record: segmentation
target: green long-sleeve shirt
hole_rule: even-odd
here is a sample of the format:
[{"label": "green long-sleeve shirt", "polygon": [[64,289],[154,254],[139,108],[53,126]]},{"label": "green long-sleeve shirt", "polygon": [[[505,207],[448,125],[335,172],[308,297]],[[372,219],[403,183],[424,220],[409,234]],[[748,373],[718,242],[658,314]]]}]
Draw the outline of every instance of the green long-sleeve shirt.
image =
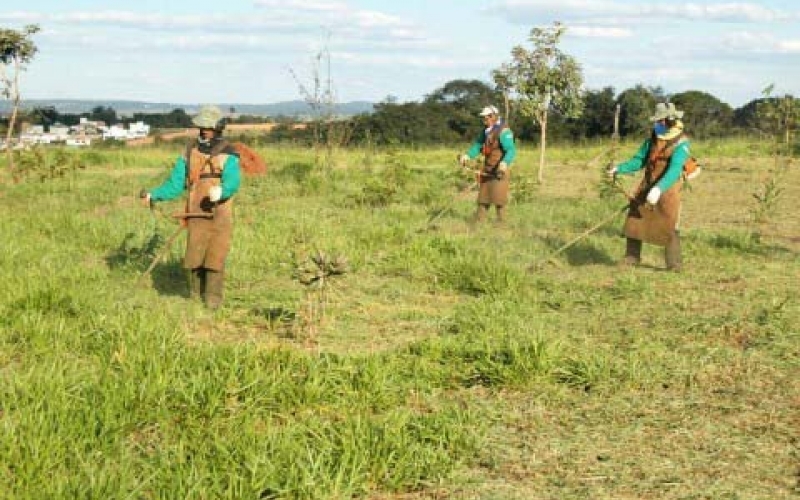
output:
[{"label": "green long-sleeve shirt", "polygon": [[[181,155],[177,160],[167,180],[160,186],[154,189],[150,192],[152,200],[156,202],[161,201],[168,201],[179,197],[183,192],[185,188],[186,176],[186,159]],[[235,155],[229,155],[223,167],[221,178],[222,193],[221,198],[223,200],[230,198],[238,191],[241,183],[241,176],[239,158]]]},{"label": "green long-sleeve shirt", "polygon": [[[499,135],[498,139],[504,154],[501,160],[503,162],[510,166],[516,155],[516,151],[513,133],[510,129],[504,129]],[[473,159],[479,155],[486,140],[487,133],[484,129],[475,140],[467,152],[467,156],[471,159]]]},{"label": "green long-sleeve shirt", "polygon": [[[684,165],[690,156],[689,141],[685,139],[678,144],[674,150],[669,163],[665,172],[655,185],[664,193],[675,184],[681,176]],[[651,139],[647,139],[632,158],[622,163],[617,166],[617,173],[622,174],[628,174],[633,173],[641,169],[646,165]]]}]

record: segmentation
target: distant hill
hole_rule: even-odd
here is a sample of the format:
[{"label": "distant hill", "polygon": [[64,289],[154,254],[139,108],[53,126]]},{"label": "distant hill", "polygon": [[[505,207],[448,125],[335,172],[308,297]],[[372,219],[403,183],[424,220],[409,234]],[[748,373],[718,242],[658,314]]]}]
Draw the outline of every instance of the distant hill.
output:
[{"label": "distant hill", "polygon": [[[158,103],[141,101],[117,100],[50,99],[29,99],[22,102],[21,107],[29,109],[53,106],[60,114],[74,114],[87,113],[98,106],[111,107],[121,116],[137,113],[167,113],[176,109],[182,109],[190,115],[198,111],[199,104]],[[228,113],[233,109],[235,113],[260,116],[283,116],[303,118],[311,115],[311,110],[308,104],[301,100],[294,100],[268,104],[252,104],[228,103],[219,105],[223,112]],[[354,101],[335,105],[335,114],[342,116],[350,116],[363,113],[372,113],[374,103],[366,101]],[[0,104],[0,113],[7,113],[10,109],[10,103],[4,99]]]}]

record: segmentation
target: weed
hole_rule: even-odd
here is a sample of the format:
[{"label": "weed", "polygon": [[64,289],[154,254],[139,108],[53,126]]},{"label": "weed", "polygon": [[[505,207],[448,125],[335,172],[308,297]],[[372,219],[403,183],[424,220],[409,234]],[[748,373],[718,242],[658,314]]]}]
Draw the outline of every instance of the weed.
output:
[{"label": "weed", "polygon": [[766,222],[775,214],[778,208],[778,204],[784,192],[784,188],[781,185],[780,179],[774,177],[770,177],[752,193],[752,197],[756,200],[756,205],[751,210],[751,216],[753,221],[758,224]]},{"label": "weed", "polygon": [[74,181],[74,175],[78,170],[86,168],[82,158],[76,154],[71,154],[62,148],[50,149],[40,146],[35,146],[30,149],[17,152],[17,173],[24,178],[36,177],[39,181],[44,182],[67,177]]}]

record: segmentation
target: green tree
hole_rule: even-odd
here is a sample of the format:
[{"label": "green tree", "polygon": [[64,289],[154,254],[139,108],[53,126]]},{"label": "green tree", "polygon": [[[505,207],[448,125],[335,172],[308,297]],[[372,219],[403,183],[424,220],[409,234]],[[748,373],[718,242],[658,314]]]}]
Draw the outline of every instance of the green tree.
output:
[{"label": "green tree", "polygon": [[674,103],[678,109],[685,111],[684,121],[687,131],[697,138],[707,138],[724,136],[730,133],[730,129],[733,124],[733,109],[727,104],[721,101],[712,95],[701,91],[692,90],[672,95],[670,101]]},{"label": "green tree", "polygon": [[487,84],[479,80],[454,80],[447,83],[426,96],[423,103],[431,107],[431,110],[440,110],[445,112],[439,119],[463,139],[471,139],[476,125],[478,111],[487,105],[496,103],[503,96]]},{"label": "green tree", "polygon": [[590,90],[585,93],[584,98],[584,110],[582,116],[581,124],[582,128],[581,132],[582,137],[609,137],[613,134],[615,110],[616,108],[615,93],[613,87],[606,87],[601,90]]},{"label": "green tree", "polygon": [[19,80],[20,73],[24,70],[26,65],[32,60],[38,49],[31,37],[40,30],[39,25],[27,25],[22,30],[0,29],[0,69],[0,93],[12,103],[12,109],[6,136],[6,148],[9,166],[12,177],[16,180],[14,161],[10,140],[13,132],[21,98]]},{"label": "green tree", "polygon": [[427,103],[440,103],[444,104],[448,103],[460,109],[464,109],[474,112],[489,104],[493,104],[501,97],[498,92],[489,85],[479,80],[452,80],[426,96],[424,102]]},{"label": "green tree", "polygon": [[111,107],[99,106],[95,106],[91,111],[88,118],[93,121],[101,121],[108,125],[112,125],[118,122],[117,112]]},{"label": "green tree", "polygon": [[776,143],[780,146],[776,149],[789,157],[792,153],[791,148],[794,133],[800,125],[800,101],[789,94],[779,97],[771,97],[775,85],[770,85],[762,92],[765,97],[757,106],[758,123],[762,129],[776,138]]},{"label": "green tree", "polygon": [[177,108],[165,114],[159,113],[134,113],[133,117],[133,121],[141,121],[149,125],[154,128],[166,129],[181,128],[190,128],[193,126],[191,116],[186,113],[182,108]]},{"label": "green tree", "polygon": [[54,106],[46,106],[42,107],[36,107],[30,112],[35,124],[36,123],[40,124],[47,128],[59,121],[59,114]]},{"label": "green tree", "polygon": [[453,108],[450,104],[434,103],[427,104],[412,102],[399,104],[384,102],[375,105],[375,110],[372,114],[359,117],[357,128],[353,139],[360,142],[370,141],[377,145],[413,145],[446,144],[459,142],[467,138],[472,139],[474,127],[465,135],[461,135],[458,130],[453,127],[449,119]]},{"label": "green tree", "polygon": [[657,102],[666,100],[659,88],[647,88],[638,83],[634,88],[624,90],[617,98],[617,102],[620,106],[620,133],[622,136],[633,135],[642,135],[648,133],[651,127],[650,118]]},{"label": "green tree", "polygon": [[558,21],[550,27],[532,29],[528,40],[534,45],[530,50],[522,46],[515,46],[511,52],[512,60],[492,72],[495,83],[504,91],[519,110],[519,114],[523,117],[532,119],[539,125],[540,135],[540,157],[538,175],[538,181],[543,183],[548,118],[550,111],[558,111],[564,118],[577,118],[581,114],[583,105],[581,90],[583,81],[582,70],[576,60],[559,49],[558,45],[566,28]]},{"label": "green tree", "polygon": [[763,138],[774,138],[779,131],[782,135],[784,143],[788,143],[800,124],[797,119],[800,115],[800,100],[788,94],[782,97],[775,97],[771,96],[772,88],[768,87],[764,92],[765,97],[755,99],[734,111],[733,124],[738,128],[746,130],[748,133],[757,134]]}]

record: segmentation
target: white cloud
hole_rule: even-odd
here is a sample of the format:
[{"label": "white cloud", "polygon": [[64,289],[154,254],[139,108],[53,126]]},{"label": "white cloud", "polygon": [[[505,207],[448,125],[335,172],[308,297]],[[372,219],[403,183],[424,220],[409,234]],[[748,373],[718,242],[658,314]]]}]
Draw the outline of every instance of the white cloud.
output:
[{"label": "white cloud", "polygon": [[741,53],[767,55],[765,54],[784,55],[800,54],[800,39],[781,39],[772,34],[755,32],[741,32],[725,36],[721,42],[721,46],[730,53],[743,54]]},{"label": "white cloud", "polygon": [[460,57],[446,54],[436,55],[415,55],[402,52],[367,54],[355,52],[342,51],[335,54],[335,59],[345,61],[353,65],[359,65],[367,67],[374,67],[379,66],[389,68],[415,68],[432,70],[451,69],[460,69],[467,74],[476,69],[490,68],[497,64],[496,58],[490,59],[477,58],[470,54]]},{"label": "white cloud", "polygon": [[403,22],[400,18],[382,13],[373,11],[357,11],[353,14],[357,25],[363,27],[377,27],[381,28],[391,26],[407,26],[407,23]]},{"label": "white cloud", "polygon": [[[63,13],[14,12],[9,14],[0,13],[0,22],[40,23],[44,29],[37,37],[51,42],[54,49],[62,50],[69,47],[97,48],[103,50],[136,50],[155,46],[162,49],[203,50],[210,48],[227,48],[235,50],[272,50],[290,47],[302,51],[303,40],[328,38],[327,45],[347,48],[351,50],[434,50],[442,44],[441,40],[427,36],[422,30],[398,17],[371,10],[352,10],[340,2],[313,2],[260,0],[257,4],[266,7],[277,6],[277,11],[257,12],[251,15],[234,15],[207,13],[176,16],[128,11],[82,11]],[[88,36],[84,30],[92,30]]]},{"label": "white cloud", "polygon": [[777,46],[781,52],[789,54],[796,54],[800,55],[800,39],[795,40],[786,40],[778,42]]},{"label": "white cloud", "polygon": [[256,0],[255,6],[270,8],[270,15],[280,14],[287,15],[300,22],[307,21],[333,26],[356,26],[364,29],[394,27],[403,27],[410,28],[412,24],[399,17],[377,11],[354,9],[343,3],[339,2],[309,1],[303,0]]},{"label": "white cloud", "polygon": [[339,13],[349,11],[347,5],[341,2],[329,1],[299,0],[256,0],[253,4],[258,7],[265,7],[275,9],[298,11],[321,12],[330,12]]},{"label": "white cloud", "polygon": [[626,28],[579,25],[569,26],[566,32],[566,35],[580,38],[608,38],[612,39],[625,38],[633,37],[633,31]]},{"label": "white cloud", "polygon": [[633,5],[619,1],[585,0],[499,0],[484,9],[487,14],[499,14],[509,22],[517,24],[529,24],[533,22],[540,22],[543,17],[547,19],[559,19],[563,21],[598,20],[613,23],[654,20],[661,22],[676,22],[682,20],[702,20],[712,22],[734,22],[749,23],[791,21],[800,19],[798,12],[789,12],[768,8],[752,2],[723,2],[710,4],[693,2],[676,3],[664,2],[639,2]]},{"label": "white cloud", "polygon": [[170,16],[152,13],[142,13],[127,11],[93,11],[91,12],[77,12],[53,14],[22,12],[7,14],[0,13],[0,21],[19,21],[39,23],[47,30],[49,26],[74,27],[85,25],[101,28],[124,28],[138,30],[167,30],[180,29],[221,31],[240,30],[244,28],[254,29],[299,28],[297,20],[287,16],[234,16],[214,14]]},{"label": "white cloud", "polygon": [[260,31],[276,29],[283,32],[292,31],[306,31],[312,28],[318,30],[322,26],[333,28],[356,28],[376,31],[391,28],[402,29],[404,33],[411,33],[416,31],[413,25],[397,17],[379,12],[363,10],[351,11],[338,4],[332,5],[326,9],[318,8],[309,10],[306,6],[298,10],[285,8],[285,3],[279,11],[249,15],[232,15],[207,13],[200,15],[187,14],[178,16],[128,11],[84,11],[65,13],[42,13],[26,12],[0,13],[0,22],[37,23],[44,25],[54,24],[71,26],[80,25],[89,25],[101,27],[118,27],[143,30],[165,30],[178,29],[200,31]]}]

